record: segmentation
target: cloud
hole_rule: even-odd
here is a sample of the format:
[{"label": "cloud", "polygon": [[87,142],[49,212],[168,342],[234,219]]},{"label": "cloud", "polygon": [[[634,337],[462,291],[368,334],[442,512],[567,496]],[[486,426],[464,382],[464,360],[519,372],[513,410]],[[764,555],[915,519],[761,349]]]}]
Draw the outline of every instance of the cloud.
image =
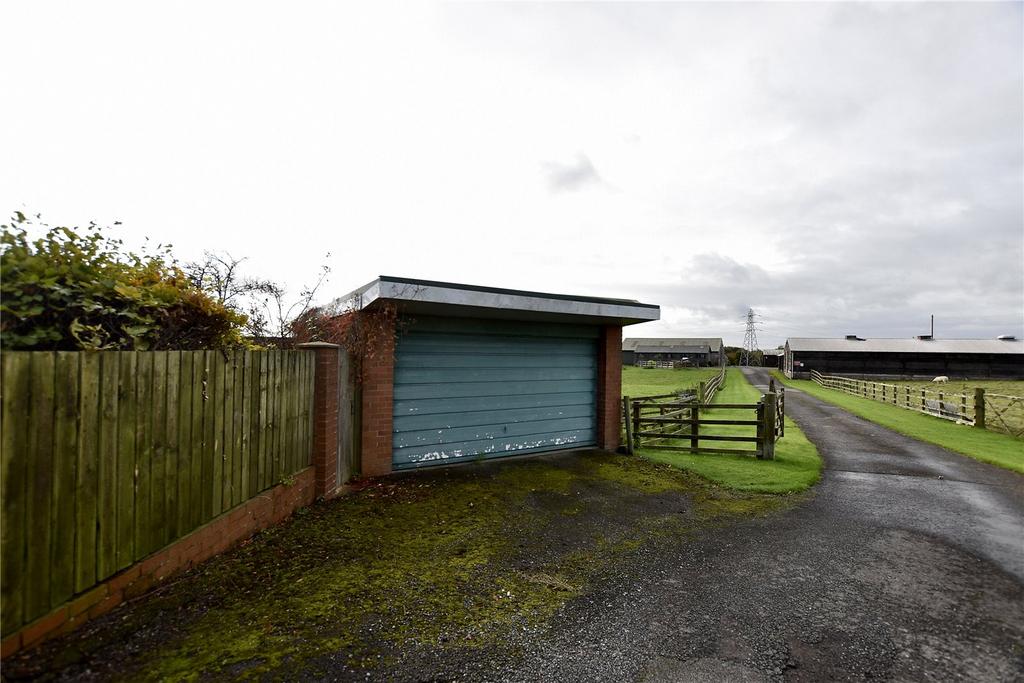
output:
[{"label": "cloud", "polygon": [[545,174],[548,188],[553,193],[578,191],[588,186],[603,184],[603,180],[591,161],[585,154],[578,154],[574,160],[568,163],[550,162],[543,163],[543,170]]}]

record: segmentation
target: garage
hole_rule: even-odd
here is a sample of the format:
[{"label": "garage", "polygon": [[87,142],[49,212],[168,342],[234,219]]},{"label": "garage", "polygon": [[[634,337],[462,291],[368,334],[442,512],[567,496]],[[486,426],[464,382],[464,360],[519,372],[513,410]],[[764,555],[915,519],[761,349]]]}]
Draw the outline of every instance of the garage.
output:
[{"label": "garage", "polygon": [[395,356],[393,422],[393,469],[403,469],[461,458],[488,458],[561,448],[596,445],[597,420],[597,348],[599,327],[502,321],[432,318],[418,318],[398,333]]},{"label": "garage", "polygon": [[613,450],[620,444],[622,326],[660,319],[660,307],[633,300],[545,293],[386,276],[382,276],[334,303],[354,315],[386,312],[391,328],[380,335],[380,346],[362,358],[359,462],[362,475],[373,476],[423,467],[585,447]]}]

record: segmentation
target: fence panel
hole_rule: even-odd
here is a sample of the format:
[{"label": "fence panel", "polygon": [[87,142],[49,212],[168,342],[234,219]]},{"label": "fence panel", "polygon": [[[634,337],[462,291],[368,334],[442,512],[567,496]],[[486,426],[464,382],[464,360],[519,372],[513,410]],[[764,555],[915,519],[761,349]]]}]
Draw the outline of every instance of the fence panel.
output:
[{"label": "fence panel", "polygon": [[3,516],[0,522],[0,566],[2,570],[2,630],[4,637],[103,580],[311,464],[314,353],[302,350],[265,352],[174,351],[168,352],[4,352],[0,390],[0,457]]}]

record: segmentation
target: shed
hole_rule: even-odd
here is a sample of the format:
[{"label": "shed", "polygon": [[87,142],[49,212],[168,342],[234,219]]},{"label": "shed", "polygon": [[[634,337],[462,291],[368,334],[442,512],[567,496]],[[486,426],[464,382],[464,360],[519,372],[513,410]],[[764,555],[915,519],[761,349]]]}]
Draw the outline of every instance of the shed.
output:
[{"label": "shed", "polygon": [[361,451],[361,473],[372,476],[427,466],[588,446],[609,449],[619,446],[621,375],[620,355],[622,326],[660,319],[660,307],[631,300],[566,295],[382,276],[335,302],[349,311],[370,311],[393,303],[398,320],[379,353],[363,360]]},{"label": "shed", "polygon": [[812,369],[824,374],[881,378],[915,378],[928,379],[942,375],[957,378],[1024,378],[1024,342],[1010,336],[993,339],[938,339],[928,336],[913,338],[862,338],[852,334],[841,338],[789,338],[785,344],[784,371],[788,377],[808,378]]}]

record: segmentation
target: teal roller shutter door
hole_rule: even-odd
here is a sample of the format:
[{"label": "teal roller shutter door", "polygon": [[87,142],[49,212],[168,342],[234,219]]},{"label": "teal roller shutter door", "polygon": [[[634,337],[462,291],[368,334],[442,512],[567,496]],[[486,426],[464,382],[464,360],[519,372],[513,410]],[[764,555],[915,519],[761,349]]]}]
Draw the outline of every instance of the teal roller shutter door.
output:
[{"label": "teal roller shutter door", "polygon": [[468,459],[489,458],[596,444],[597,327],[586,326],[424,318],[411,323],[401,332],[397,343],[394,382],[393,468],[406,469]]}]

